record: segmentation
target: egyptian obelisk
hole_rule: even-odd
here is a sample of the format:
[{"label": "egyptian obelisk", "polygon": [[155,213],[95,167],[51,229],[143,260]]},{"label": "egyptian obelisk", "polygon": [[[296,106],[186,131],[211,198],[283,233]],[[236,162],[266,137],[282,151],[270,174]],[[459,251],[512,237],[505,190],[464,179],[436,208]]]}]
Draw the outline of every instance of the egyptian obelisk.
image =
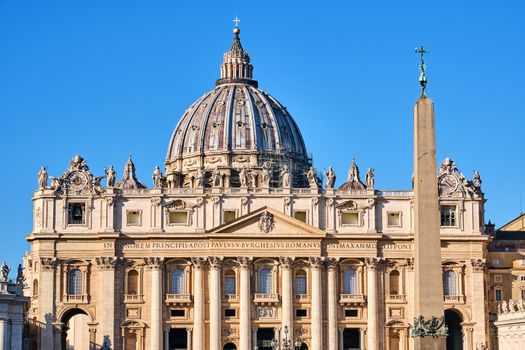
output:
[{"label": "egyptian obelisk", "polygon": [[441,255],[440,230],[440,219],[438,197],[438,189],[434,116],[434,109],[433,102],[426,96],[425,89],[427,81],[425,73],[424,54],[428,52],[421,48],[415,51],[421,54],[421,68],[420,82],[422,90],[421,95],[414,107],[414,210],[415,214],[414,237],[414,273],[415,278],[414,303],[414,316],[413,333],[415,349],[422,350],[444,350],[446,346],[444,333],[445,327],[430,327],[425,326],[426,321],[433,320],[439,324],[444,321],[444,306]]}]

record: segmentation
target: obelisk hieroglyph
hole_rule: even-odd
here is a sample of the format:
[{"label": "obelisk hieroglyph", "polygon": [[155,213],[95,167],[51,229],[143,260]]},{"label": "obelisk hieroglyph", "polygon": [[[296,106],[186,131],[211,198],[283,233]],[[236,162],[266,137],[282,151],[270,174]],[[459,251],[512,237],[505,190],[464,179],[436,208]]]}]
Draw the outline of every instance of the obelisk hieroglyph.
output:
[{"label": "obelisk hieroglyph", "polygon": [[414,107],[414,210],[415,214],[414,235],[414,270],[415,274],[414,297],[414,322],[412,330],[415,348],[419,350],[432,350],[445,349],[445,341],[446,329],[444,325],[444,309],[440,233],[440,219],[438,197],[438,189],[434,116],[433,102],[426,96],[425,91],[427,80],[425,75],[424,54],[428,52],[421,47],[415,51],[421,54],[421,71],[420,82],[422,89],[421,95]]}]

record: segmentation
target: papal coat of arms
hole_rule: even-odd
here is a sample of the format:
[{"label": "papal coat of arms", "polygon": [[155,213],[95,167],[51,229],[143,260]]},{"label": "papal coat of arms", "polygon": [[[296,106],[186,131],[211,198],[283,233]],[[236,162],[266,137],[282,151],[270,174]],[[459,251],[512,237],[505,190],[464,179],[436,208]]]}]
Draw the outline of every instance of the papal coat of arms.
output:
[{"label": "papal coat of arms", "polygon": [[272,231],[274,227],[274,219],[272,214],[267,211],[264,211],[260,217],[259,220],[258,226],[261,232],[268,233]]}]

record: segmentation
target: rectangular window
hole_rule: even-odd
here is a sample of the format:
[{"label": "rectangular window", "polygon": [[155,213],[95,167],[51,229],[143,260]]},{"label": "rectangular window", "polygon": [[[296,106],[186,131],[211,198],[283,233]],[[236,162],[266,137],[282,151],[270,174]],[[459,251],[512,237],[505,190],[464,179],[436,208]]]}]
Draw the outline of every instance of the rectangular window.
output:
[{"label": "rectangular window", "polygon": [[299,275],[297,276],[296,277],[296,294],[301,295],[307,294],[307,280],[306,275]]},{"label": "rectangular window", "polygon": [[305,309],[296,309],[296,316],[297,318],[302,317],[307,317],[307,310]]},{"label": "rectangular window", "polygon": [[342,213],[341,216],[341,224],[344,225],[350,225],[357,226],[359,223],[359,214],[357,213]]},{"label": "rectangular window", "polygon": [[356,309],[346,309],[344,310],[345,314],[345,317],[357,317],[358,315],[358,310]]},{"label": "rectangular window", "polygon": [[441,226],[446,227],[455,227],[457,224],[456,206],[448,205],[443,205],[440,210],[441,214]]},{"label": "rectangular window", "polygon": [[400,215],[402,215],[398,212],[388,212],[387,217],[387,225],[390,227],[397,227],[401,226],[401,222]]},{"label": "rectangular window", "polygon": [[184,317],[185,315],[185,310],[183,309],[171,309],[171,317]]},{"label": "rectangular window", "polygon": [[184,211],[170,211],[169,214],[169,224],[174,225],[186,225],[188,222],[188,212]]},{"label": "rectangular window", "polygon": [[294,214],[294,218],[301,221],[305,223],[307,222],[307,218],[306,211],[295,211]]},{"label": "rectangular window", "polygon": [[85,203],[71,203],[69,204],[68,205],[68,224],[79,224],[84,225],[85,223]]},{"label": "rectangular window", "polygon": [[500,289],[496,289],[495,292],[495,301],[501,301],[502,299],[502,290]]},{"label": "rectangular window", "polygon": [[234,210],[224,210],[223,214],[224,222],[225,224],[234,221],[236,218],[236,211]]},{"label": "rectangular window", "polygon": [[224,287],[224,293],[227,295],[235,295],[236,293],[236,281],[234,276],[227,276],[226,278],[225,276]]},{"label": "rectangular window", "polygon": [[500,275],[494,275],[494,282],[502,282],[502,276]]},{"label": "rectangular window", "polygon": [[525,282],[525,275],[521,275],[520,277],[519,275],[519,281]]},{"label": "rectangular window", "polygon": [[525,300],[525,289],[521,289],[520,293],[521,297],[521,299]]},{"label": "rectangular window", "polygon": [[236,315],[236,310],[234,309],[224,309],[224,317],[235,317]]},{"label": "rectangular window", "polygon": [[141,211],[127,211],[127,225],[130,226],[140,226],[141,224]]}]

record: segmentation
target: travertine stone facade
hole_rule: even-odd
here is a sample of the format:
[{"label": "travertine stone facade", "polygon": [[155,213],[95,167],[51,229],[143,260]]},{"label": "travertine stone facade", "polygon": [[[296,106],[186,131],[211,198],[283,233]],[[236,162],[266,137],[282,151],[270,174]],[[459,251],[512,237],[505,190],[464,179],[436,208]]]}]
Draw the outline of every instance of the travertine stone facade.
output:
[{"label": "travertine stone facade", "polygon": [[[117,182],[112,166],[106,173],[106,179],[92,175],[84,158],[75,156],[64,174],[47,187],[47,171],[40,172],[40,185],[34,195],[34,228],[27,237],[33,249],[26,258],[28,291],[32,298],[29,316],[38,327],[38,346],[42,349],[64,349],[72,340],[72,322],[80,314],[85,315],[85,337],[92,348],[135,349],[271,349],[272,340],[284,344],[288,340],[302,349],[414,349],[409,327],[414,317],[414,196],[412,190],[394,191],[374,189],[374,171],[370,168],[363,183],[356,163],[352,161],[346,181],[340,189],[334,188],[335,174],[328,172],[326,186],[322,186],[307,154],[298,128],[288,112],[253,83],[252,67],[240,45],[238,28],[216,89],[185,112],[170,141],[165,176],[157,168],[153,173],[153,188],[147,188],[137,179],[131,158],[125,165],[123,180]],[[456,327],[467,350],[488,341],[487,318],[483,293],[485,252],[488,240],[484,230],[484,198],[477,173],[468,181],[448,157],[439,168],[439,200],[441,215],[441,246],[445,309],[460,320]],[[241,98],[240,102],[231,96],[223,110],[218,102],[227,89]],[[217,149],[205,148],[210,139]],[[215,120],[220,131],[213,134]]]}]

